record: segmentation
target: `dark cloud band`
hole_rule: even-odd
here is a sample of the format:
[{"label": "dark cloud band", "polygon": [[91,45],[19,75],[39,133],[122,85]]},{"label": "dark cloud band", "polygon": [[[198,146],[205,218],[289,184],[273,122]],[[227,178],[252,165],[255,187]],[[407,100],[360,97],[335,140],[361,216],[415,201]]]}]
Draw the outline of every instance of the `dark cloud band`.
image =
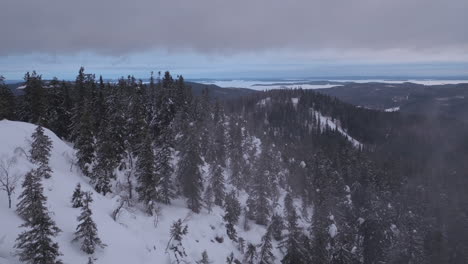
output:
[{"label": "dark cloud band", "polygon": [[287,48],[306,51],[326,48],[339,49],[400,49],[413,50],[459,48],[466,50],[468,43],[467,24],[468,1],[464,0],[302,0],[239,0],[235,1],[203,0],[192,1],[180,0],[164,1],[146,0],[132,1],[122,0],[74,1],[52,0],[3,0],[0,4],[0,34],[1,38],[0,55],[15,54],[29,52],[43,52],[55,54],[66,54],[83,51],[90,51],[111,55],[138,52],[155,48],[173,50],[192,50],[197,52],[215,54],[220,53],[224,54],[282,48]]}]

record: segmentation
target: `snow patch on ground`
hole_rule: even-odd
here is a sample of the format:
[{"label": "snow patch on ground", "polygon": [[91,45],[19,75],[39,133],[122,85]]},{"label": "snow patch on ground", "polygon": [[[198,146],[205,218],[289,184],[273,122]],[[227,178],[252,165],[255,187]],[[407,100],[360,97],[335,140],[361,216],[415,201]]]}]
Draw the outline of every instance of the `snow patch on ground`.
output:
[{"label": "snow patch on ground", "polygon": [[319,121],[321,129],[326,129],[324,128],[328,127],[332,130],[336,130],[352,143],[354,147],[358,148],[362,148],[363,144],[358,141],[348,134],[341,126],[337,120],[334,120],[330,117],[325,116],[323,115],[318,111],[316,111],[312,108],[310,109],[313,115],[315,115],[316,119]]}]

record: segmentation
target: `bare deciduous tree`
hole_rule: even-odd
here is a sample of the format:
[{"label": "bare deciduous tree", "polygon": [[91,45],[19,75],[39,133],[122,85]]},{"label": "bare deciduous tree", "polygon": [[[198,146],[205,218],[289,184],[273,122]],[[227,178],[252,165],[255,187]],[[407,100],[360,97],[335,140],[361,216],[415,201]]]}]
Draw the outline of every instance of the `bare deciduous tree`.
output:
[{"label": "bare deciduous tree", "polygon": [[5,191],[7,193],[9,205],[9,208],[11,208],[11,195],[13,194],[17,184],[20,178],[20,175],[11,171],[14,166],[16,163],[16,158],[14,157],[4,157],[0,158],[0,189]]}]

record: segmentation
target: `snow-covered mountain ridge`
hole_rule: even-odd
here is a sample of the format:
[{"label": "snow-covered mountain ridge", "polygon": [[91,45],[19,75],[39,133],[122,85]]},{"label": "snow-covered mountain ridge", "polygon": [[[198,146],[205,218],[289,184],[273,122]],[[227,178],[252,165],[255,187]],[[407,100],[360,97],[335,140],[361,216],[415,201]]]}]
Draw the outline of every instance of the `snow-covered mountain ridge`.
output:
[{"label": "snow-covered mountain ridge", "polygon": [[[80,249],[78,243],[71,242],[77,225],[77,218],[81,210],[72,207],[70,202],[73,191],[77,183],[81,184],[82,190],[92,192],[94,200],[92,206],[93,218],[97,225],[100,238],[108,246],[94,254],[97,259],[96,263],[171,263],[171,255],[165,252],[170,237],[169,230],[174,221],[182,218],[187,225],[189,234],[182,241],[187,252],[186,262],[195,263],[201,258],[202,251],[206,250],[212,263],[225,263],[227,257],[232,251],[237,259],[243,259],[237,245],[226,236],[226,231],[222,208],[215,206],[210,214],[204,209],[198,214],[192,213],[185,205],[185,201],[181,199],[175,199],[171,205],[159,205],[159,214],[155,216],[149,216],[136,207],[124,209],[120,212],[115,222],[111,216],[113,211],[119,204],[119,196],[110,194],[104,195],[95,192],[93,188],[75,165],[75,150],[49,130],[45,129],[46,135],[50,137],[53,144],[51,152],[50,165],[53,171],[51,179],[42,179],[48,207],[52,217],[62,231],[56,238],[62,254],[61,258],[64,263],[86,263],[87,257]],[[30,148],[31,136],[36,126],[30,123],[2,120],[0,124],[0,159],[7,160],[13,157],[17,160],[9,173],[21,176],[12,199],[12,208],[9,209],[5,193],[1,193],[0,208],[0,264],[20,263],[15,253],[15,239],[21,231],[19,227],[24,221],[15,213],[18,196],[21,192],[22,175],[35,166],[28,161],[27,154]],[[237,228],[238,235],[251,243],[260,243],[261,236],[265,233],[265,227],[249,222],[250,228],[247,232],[241,227]],[[279,262],[281,253],[277,248],[277,243],[273,241],[275,258]],[[247,195],[241,193],[239,197],[240,202],[244,205]],[[276,211],[282,212],[280,202]],[[244,224],[242,219],[238,225]]]}]

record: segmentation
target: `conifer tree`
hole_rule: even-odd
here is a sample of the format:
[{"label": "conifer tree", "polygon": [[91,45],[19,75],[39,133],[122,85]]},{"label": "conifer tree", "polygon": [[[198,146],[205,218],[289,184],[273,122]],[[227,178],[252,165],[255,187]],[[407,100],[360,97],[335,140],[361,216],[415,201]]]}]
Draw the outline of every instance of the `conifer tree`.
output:
[{"label": "conifer tree", "polygon": [[24,180],[22,184],[23,192],[19,195],[18,200],[20,200],[17,205],[16,210],[19,216],[23,218],[27,222],[32,221],[34,216],[37,212],[35,211],[42,209],[40,205],[46,202],[46,198],[43,194],[42,185],[40,181],[40,177],[37,170],[32,170],[25,174]]},{"label": "conifer tree", "polygon": [[152,214],[153,212],[152,208],[153,202],[157,200],[158,196],[158,188],[159,180],[156,174],[154,161],[155,159],[152,144],[152,140],[149,134],[147,134],[144,143],[140,149],[140,154],[137,161],[136,166],[136,175],[138,183],[137,191],[139,195],[139,200],[143,202],[147,209],[147,213]]},{"label": "conifer tree", "polygon": [[82,184],[78,183],[73,193],[71,202],[73,208],[78,208],[83,206],[83,193],[81,190],[81,185]]},{"label": "conifer tree", "polygon": [[210,184],[213,190],[214,197],[214,201],[215,205],[222,206],[225,195],[225,191],[224,178],[222,167],[219,165],[213,165],[215,166],[211,169],[211,173]]},{"label": "conifer tree", "polygon": [[95,146],[93,128],[92,123],[92,119],[88,103],[81,107],[85,108],[84,109],[83,113],[80,117],[78,124],[71,128],[74,130],[79,129],[71,133],[76,135],[75,144],[74,146],[77,151],[77,160],[78,166],[81,170],[86,176],[91,176],[90,165],[94,159],[95,155]]},{"label": "conifer tree", "polygon": [[261,264],[273,264],[275,259],[275,258],[272,252],[273,246],[272,247],[271,237],[272,229],[269,227],[264,235],[261,240],[260,249],[260,251],[258,257],[258,263]]},{"label": "conifer tree", "polygon": [[199,152],[198,132],[194,123],[187,120],[188,124],[185,125],[185,129],[183,137],[183,144],[180,153],[180,157],[178,175],[180,183],[182,187],[182,191],[187,200],[188,208],[197,213],[200,211],[201,205],[201,194],[203,190],[202,179],[200,168],[202,161]]},{"label": "conifer tree", "polygon": [[205,189],[204,196],[204,198],[203,198],[206,208],[208,211],[208,213],[210,213],[212,212],[213,204],[214,204],[213,197],[214,197],[213,190],[212,186],[208,185]]},{"label": "conifer tree", "polygon": [[183,246],[182,241],[183,237],[188,234],[188,226],[183,224],[182,220],[178,218],[178,221],[174,222],[170,230],[170,239],[167,246],[166,251],[166,253],[168,249],[171,250],[175,258],[177,263],[181,263],[183,260],[183,258],[187,256],[185,249]]},{"label": "conifer tree", "polygon": [[24,91],[25,92],[22,113],[24,120],[33,123],[38,123],[41,117],[44,117],[47,103],[46,102],[46,92],[43,87],[42,76],[33,71],[30,75],[29,71],[24,78],[25,82],[25,86]]},{"label": "conifer tree", "polygon": [[270,202],[268,193],[268,189],[267,185],[269,184],[268,179],[269,171],[264,171],[258,175],[252,180],[254,180],[251,192],[247,200],[247,204],[249,211],[249,215],[251,219],[255,220],[257,224],[263,225],[267,224],[270,213]]},{"label": "conifer tree", "polygon": [[32,135],[32,142],[31,146],[30,155],[31,160],[39,166],[38,171],[46,178],[51,178],[51,169],[49,165],[50,152],[52,147],[52,143],[49,137],[46,134],[45,136],[43,127],[39,125],[36,127],[35,131]]},{"label": "conifer tree", "polygon": [[26,222],[20,226],[27,229],[17,236],[15,247],[19,250],[18,254],[22,262],[34,264],[37,263],[52,263],[56,264],[63,263],[57,258],[61,255],[58,244],[51,240],[61,231],[50,217],[45,204],[47,200],[43,193],[43,188],[41,182],[41,177],[33,170],[26,174],[23,184],[23,191],[19,197],[20,201],[17,206],[17,212]]},{"label": "conifer tree", "polygon": [[234,241],[237,241],[237,233],[235,227],[235,223],[236,225],[238,221],[241,213],[241,206],[234,191],[232,191],[226,196],[225,203],[225,214],[223,218],[226,223],[227,234],[230,239]]},{"label": "conifer tree", "polygon": [[209,259],[208,254],[206,250],[205,249],[202,253],[202,257],[201,260],[200,260],[195,263],[200,264],[208,264],[212,263]]},{"label": "conifer tree", "polygon": [[232,252],[227,256],[226,261],[226,263],[229,264],[233,264],[239,261],[234,257],[234,253]]},{"label": "conifer tree", "polygon": [[295,209],[290,212],[288,219],[288,233],[285,239],[281,245],[286,248],[286,253],[281,262],[284,264],[306,264],[311,263],[308,251],[302,240],[303,235],[297,223],[298,217]]},{"label": "conifer tree", "polygon": [[11,120],[15,118],[16,114],[16,110],[15,97],[13,93],[4,82],[4,77],[0,75],[0,120],[5,119],[9,119]]},{"label": "conifer tree", "polygon": [[251,243],[248,243],[247,249],[245,254],[244,257],[244,263],[249,264],[253,264],[257,263],[255,261],[257,257],[257,251],[256,246]]},{"label": "conifer tree", "polygon": [[166,204],[170,204],[171,200],[175,197],[175,192],[172,177],[174,170],[171,164],[171,155],[172,153],[170,145],[171,140],[169,139],[170,135],[170,131],[165,130],[161,135],[162,140],[160,140],[159,146],[156,150],[155,158],[157,179],[159,179],[159,194],[157,198],[159,202]]},{"label": "conifer tree", "polygon": [[228,150],[229,155],[231,175],[230,181],[233,185],[239,189],[242,189],[244,184],[242,174],[242,170],[243,158],[244,152],[242,146],[242,132],[240,124],[240,120],[236,117],[232,117],[229,122],[229,135],[228,146],[229,152]]},{"label": "conifer tree", "polygon": [[278,214],[275,213],[272,217],[270,227],[271,228],[272,236],[275,240],[280,241],[282,238],[282,232],[284,228],[284,225],[282,217]]},{"label": "conifer tree", "polygon": [[111,180],[115,178],[114,171],[118,165],[118,161],[115,157],[113,142],[111,137],[109,137],[110,132],[109,132],[112,128],[106,125],[103,126],[106,128],[103,128],[99,135],[96,146],[96,154],[95,165],[92,172],[92,182],[94,183],[96,191],[105,195],[108,193],[112,192],[111,185]]},{"label": "conifer tree", "polygon": [[127,126],[126,130],[128,131],[127,144],[133,154],[138,154],[139,147],[143,142],[145,138],[145,133],[147,125],[145,119],[146,119],[145,96],[145,91],[142,83],[134,84],[133,90],[134,90],[130,97],[129,104],[130,111],[128,119],[126,125]]},{"label": "conifer tree", "polygon": [[226,167],[226,148],[225,129],[224,125],[225,121],[224,113],[221,105],[219,101],[217,100],[214,107],[213,114],[214,131],[213,140],[214,138],[213,147],[213,151],[214,163],[222,167]]},{"label": "conifer tree", "polygon": [[74,241],[81,240],[81,250],[87,254],[91,255],[95,253],[96,247],[104,248],[106,245],[102,242],[98,236],[97,231],[97,227],[92,217],[92,211],[90,207],[93,200],[90,192],[85,192],[84,197],[83,204],[80,215],[77,219],[79,223],[76,229]]}]

